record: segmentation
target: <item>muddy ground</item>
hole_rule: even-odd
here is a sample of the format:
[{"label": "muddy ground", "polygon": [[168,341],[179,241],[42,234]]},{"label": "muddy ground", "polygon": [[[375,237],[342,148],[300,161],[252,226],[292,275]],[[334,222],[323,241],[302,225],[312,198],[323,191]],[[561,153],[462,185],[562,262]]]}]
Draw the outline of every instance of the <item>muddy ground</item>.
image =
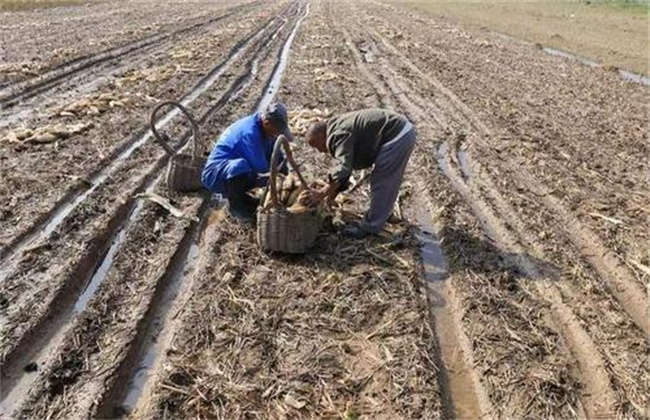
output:
[{"label": "muddy ground", "polygon": [[[647,286],[650,282],[647,86],[623,80],[618,73],[549,55],[533,46],[386,3],[291,2],[176,3],[162,10],[154,3],[105,3],[1,14],[1,30],[13,36],[2,75],[0,141],[1,172],[0,331],[2,413],[7,418],[427,418],[649,418],[650,359]],[[369,106],[389,107],[407,115],[418,127],[418,143],[408,168],[396,215],[404,216],[375,238],[357,242],[342,238],[328,220],[313,250],[301,258],[266,254],[257,249],[254,229],[231,220],[219,203],[206,194],[180,195],[167,190],[163,178],[167,157],[146,132],[150,110],[162,100],[182,100],[200,121],[199,149],[205,154],[224,127],[273,97],[283,100],[295,116],[326,115]],[[330,162],[299,143],[294,150],[310,180],[324,176]],[[179,149],[188,143],[188,126],[177,114],[164,115],[161,123]],[[360,216],[368,202],[368,186],[362,186],[344,204],[346,219]],[[175,216],[150,198],[153,192],[181,211]],[[30,39],[24,35],[43,25],[51,28]],[[292,127],[299,133],[307,120],[296,117]],[[268,84],[284,70],[278,90]],[[133,16],[128,24],[118,25],[124,15]]]}]

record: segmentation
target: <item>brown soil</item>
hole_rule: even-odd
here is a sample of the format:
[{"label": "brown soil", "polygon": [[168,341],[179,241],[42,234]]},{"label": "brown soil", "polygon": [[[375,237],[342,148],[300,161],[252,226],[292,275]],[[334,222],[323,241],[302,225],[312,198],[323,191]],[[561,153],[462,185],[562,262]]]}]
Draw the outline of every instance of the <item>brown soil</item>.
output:
[{"label": "brown soil", "polygon": [[[92,93],[59,102],[40,115],[8,127],[0,133],[2,137],[17,127],[33,128],[47,125],[81,123],[91,125],[89,130],[81,134],[47,144],[3,143],[1,158],[5,163],[0,174],[3,180],[2,193],[7,198],[1,208],[3,232],[0,244],[11,244],[21,232],[46,217],[51,208],[72,191],[85,188],[92,174],[115,161],[116,156],[143,135],[148,127],[148,114],[152,106],[160,100],[180,99],[214,67],[225,61],[237,42],[236,38],[219,38],[199,33],[184,42],[168,43],[160,58],[150,55],[142,70],[126,67],[120,74]],[[214,28],[216,34],[242,33],[258,31],[262,25],[257,14],[244,19],[240,16],[234,17]],[[102,94],[114,96],[122,105],[113,107],[109,105],[98,115],[93,115],[92,104],[81,107],[77,115],[60,116],[61,110],[85,100],[99,98]],[[189,106],[199,116],[215,91],[238,75],[235,67],[206,92]],[[271,11],[265,10],[265,14],[270,16]]]},{"label": "brown soil", "polygon": [[88,57],[121,46],[161,34],[170,33],[190,25],[206,21],[222,14],[230,7],[251,2],[238,2],[234,4],[228,3],[214,3],[198,10],[189,3],[176,3],[161,7],[153,3],[149,3],[134,7],[122,4],[100,3],[78,7],[72,7],[13,13],[2,13],[0,35],[4,41],[4,64],[0,70],[0,87],[37,76],[73,60]]},{"label": "brown soil", "polygon": [[[85,132],[51,144],[3,143],[3,244],[0,306],[3,400],[19,378],[30,378],[21,397],[3,402],[3,412],[19,418],[88,418],[92,417],[175,418],[572,418],[577,417],[648,418],[650,387],[648,299],[645,289],[650,281],[648,243],[647,87],[626,82],[614,73],[549,56],[525,44],[381,3],[312,2],[297,34],[278,96],[293,111],[336,113],[369,106],[388,106],[406,114],[418,127],[418,141],[399,201],[407,220],[389,226],[380,236],[362,241],[345,240],[328,221],[309,254],[291,257],[259,252],[253,229],[232,220],[203,195],[174,195],[161,184],[152,184],[166,163],[162,150],[148,140],[93,190],[79,181],[106,167],[146,124],[149,112],[158,100],[179,98],[223,60],[228,65],[212,87],[197,97],[190,108],[201,120],[203,151],[233,121],[254,109],[275,69],[281,48],[306,8],[304,3],[255,4],[234,10],[203,3],[188,13],[182,3],[155,14],[149,4],[121,4],[112,11],[103,3],[84,6],[91,22],[102,21],[93,34],[107,41],[101,48],[80,43],[78,55],[88,54],[151,34],[174,30],[224,14],[233,14],[79,75],[1,112],[11,118],[3,127],[3,135],[21,125],[40,126],[60,121],[95,124]],[[72,7],[3,15],[9,26],[25,31],[48,18],[61,34],[92,31]],[[57,116],[57,105],[110,92],[129,98],[127,106],[110,106],[98,115]],[[37,39],[13,50],[17,61],[34,59],[43,74],[62,62],[37,51],[51,51]],[[323,178],[330,163],[297,141],[294,150],[308,178]],[[123,404],[153,339],[160,344],[136,403]],[[38,235],[48,217],[72,196],[82,198],[50,235]],[[175,217],[155,203],[133,198],[148,187],[197,221]],[[96,290],[86,296],[82,292],[116,239],[121,241]],[[366,185],[350,195],[345,218],[356,218],[366,207],[370,191]],[[154,13],[152,29],[129,33],[130,27],[109,24],[129,12],[137,22]],[[165,130],[182,140],[187,127],[176,118]],[[440,246],[447,264],[429,259],[427,246]],[[188,256],[192,243],[199,250],[196,258]],[[27,111],[32,114],[19,125],[19,114]],[[20,242],[35,232],[37,240]],[[81,79],[84,89],[72,88]]]}]

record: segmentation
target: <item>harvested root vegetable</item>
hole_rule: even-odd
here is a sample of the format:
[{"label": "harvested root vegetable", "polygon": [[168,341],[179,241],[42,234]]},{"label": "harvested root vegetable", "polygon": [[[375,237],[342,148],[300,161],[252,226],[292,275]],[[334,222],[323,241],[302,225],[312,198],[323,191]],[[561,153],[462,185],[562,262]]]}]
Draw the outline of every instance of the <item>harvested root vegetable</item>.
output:
[{"label": "harvested root vegetable", "polygon": [[25,141],[32,143],[36,143],[38,144],[45,143],[50,143],[56,141],[58,138],[55,134],[47,132],[43,132],[36,134]]},{"label": "harvested root vegetable", "polygon": [[297,202],[299,198],[305,191],[304,191],[301,186],[300,188],[295,188],[290,194],[287,200],[288,203],[293,203]]},{"label": "harvested root vegetable", "polygon": [[333,114],[328,109],[322,110],[316,108],[314,109],[306,109],[290,112],[289,124],[292,132],[298,135],[304,135],[311,124],[316,121],[328,118]]},{"label": "harvested root vegetable", "polygon": [[120,108],[128,106],[129,102],[129,98],[126,96],[113,93],[104,93],[79,100],[59,110],[58,115],[63,116],[100,115],[100,114],[113,108]]},{"label": "harvested root vegetable", "polygon": [[297,177],[294,173],[290,173],[289,175],[285,177],[280,190],[280,201],[284,203],[288,203],[289,198],[296,189],[295,187],[299,184]]},{"label": "harvested root vegetable", "polygon": [[66,139],[75,134],[82,133],[92,126],[92,124],[84,124],[80,123],[70,125],[58,124],[39,127],[35,129],[24,128],[20,128],[8,133],[2,140],[2,142],[25,144],[42,144],[54,142],[60,140]]},{"label": "harvested root vegetable", "polygon": [[17,139],[22,141],[30,137],[34,134],[32,130],[24,128],[22,128],[14,131],[14,133]]},{"label": "harvested root vegetable", "polygon": [[[304,189],[296,175],[292,173],[285,177],[278,176],[276,183],[278,194],[279,204],[292,213],[301,213],[315,209],[309,205],[309,191]],[[270,209],[272,205],[272,201],[270,191],[266,196],[262,208],[266,210]],[[311,188],[322,188],[325,184],[317,181],[311,183]]]},{"label": "harvested root vegetable", "polygon": [[287,208],[287,212],[288,211],[295,214],[299,214],[308,212],[314,210],[314,207],[311,207],[303,205],[299,203],[296,203],[290,207]]}]

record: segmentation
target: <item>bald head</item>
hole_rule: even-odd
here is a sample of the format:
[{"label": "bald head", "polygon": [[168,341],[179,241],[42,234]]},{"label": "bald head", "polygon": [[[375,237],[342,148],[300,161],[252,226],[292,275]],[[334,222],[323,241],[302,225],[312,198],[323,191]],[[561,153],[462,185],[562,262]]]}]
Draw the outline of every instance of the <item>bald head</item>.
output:
[{"label": "bald head", "polygon": [[307,141],[310,146],[315,148],[319,151],[323,153],[327,153],[326,140],[326,124],[324,120],[320,120],[313,123],[309,128],[306,135]]}]

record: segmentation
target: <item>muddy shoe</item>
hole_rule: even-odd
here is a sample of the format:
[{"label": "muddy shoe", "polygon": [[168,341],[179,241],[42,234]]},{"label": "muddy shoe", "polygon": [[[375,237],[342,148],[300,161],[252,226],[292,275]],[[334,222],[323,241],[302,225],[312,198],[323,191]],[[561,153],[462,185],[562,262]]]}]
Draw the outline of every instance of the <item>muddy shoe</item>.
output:
[{"label": "muddy shoe", "polygon": [[353,239],[362,239],[368,236],[369,234],[367,231],[363,230],[360,226],[356,225],[347,225],[342,229],[341,234],[345,237]]},{"label": "muddy shoe", "polygon": [[387,223],[393,224],[397,224],[403,221],[403,219],[399,217],[394,213],[391,213],[391,214],[388,220],[387,219]]},{"label": "muddy shoe", "polygon": [[235,219],[241,222],[248,224],[254,224],[256,219],[255,216],[255,212],[250,210],[246,208],[234,207],[230,206],[228,210],[229,210],[229,215]]}]

